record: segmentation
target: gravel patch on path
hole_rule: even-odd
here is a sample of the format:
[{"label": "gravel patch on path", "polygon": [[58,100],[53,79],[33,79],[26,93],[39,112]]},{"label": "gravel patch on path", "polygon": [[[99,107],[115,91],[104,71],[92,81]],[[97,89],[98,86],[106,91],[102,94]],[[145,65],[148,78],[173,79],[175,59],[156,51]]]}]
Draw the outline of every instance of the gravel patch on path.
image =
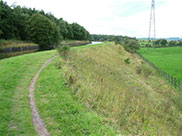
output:
[{"label": "gravel patch on path", "polygon": [[34,91],[35,83],[40,73],[53,59],[57,57],[58,56],[55,56],[45,62],[40,69],[33,78],[28,88],[29,90],[29,101],[32,114],[32,121],[35,129],[39,136],[49,136],[49,132],[48,132],[42,119],[40,118],[39,113],[36,106],[34,96]]}]

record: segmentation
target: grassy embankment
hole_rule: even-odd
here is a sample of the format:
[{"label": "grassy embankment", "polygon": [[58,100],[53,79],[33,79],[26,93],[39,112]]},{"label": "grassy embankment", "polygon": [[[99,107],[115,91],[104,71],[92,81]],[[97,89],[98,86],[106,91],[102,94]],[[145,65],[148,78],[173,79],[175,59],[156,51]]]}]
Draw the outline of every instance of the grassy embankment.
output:
[{"label": "grassy embankment", "polygon": [[[39,69],[42,64],[48,59],[56,55],[56,51],[48,51],[44,52],[41,52],[14,57],[6,59],[0,61],[0,121],[0,135],[37,135],[32,124],[31,112],[28,100],[28,96],[29,92],[27,88],[32,78]],[[116,133],[110,129],[104,119],[96,114],[96,113],[89,110],[82,104],[80,104],[75,96],[64,85],[63,79],[59,76],[59,70],[55,68],[54,61],[52,65],[49,66],[44,77],[42,78],[46,78],[49,83],[54,83],[49,86],[44,84],[45,86],[45,91],[53,90],[53,92],[48,92],[52,94],[58,95],[57,99],[50,99],[50,104],[54,107],[49,107],[48,112],[50,115],[54,115],[59,122],[56,125],[60,126],[56,129],[54,124],[51,125],[51,134],[55,134],[60,135],[60,129],[63,135],[76,134],[80,134],[81,132],[86,135],[91,133],[92,134],[105,135],[103,134],[113,135]],[[60,114],[60,108],[62,108],[62,111],[66,111]],[[53,123],[52,120],[49,120],[49,124]],[[51,109],[56,108],[53,110]],[[54,101],[54,103],[51,102]]]},{"label": "grassy embankment", "polygon": [[[80,103],[84,103],[89,109],[94,111],[98,114],[105,117],[108,121],[112,120],[112,124],[117,124],[117,126],[123,135],[158,135],[162,136],[171,135],[181,135],[182,131],[182,94],[173,90],[170,86],[160,79],[152,68],[146,64],[145,65],[138,56],[127,53],[121,46],[108,43],[103,46],[97,46],[89,48],[72,49],[67,61],[60,60],[61,73],[60,74],[65,80],[68,86],[77,97]],[[42,99],[40,103],[49,103],[50,98],[47,98],[47,93],[43,93],[38,97]],[[132,63],[126,65],[125,61],[128,57]],[[58,115],[62,116],[63,111],[60,106],[60,111]],[[63,122],[58,117],[56,122]],[[53,103],[57,106],[60,101]],[[41,87],[48,83],[42,83]],[[53,98],[57,96],[54,92]],[[75,112],[79,112],[78,108]],[[39,90],[44,90],[43,88]]]},{"label": "grassy embankment", "polygon": [[[111,135],[115,136],[116,134],[116,129],[112,128],[114,127],[111,123],[111,122],[107,120],[102,116],[98,115],[95,111],[92,110],[87,108],[83,103],[81,103],[73,91],[70,90],[65,84],[65,80],[63,80],[62,75],[62,70],[61,70],[57,68],[58,64],[57,63],[60,58],[57,58],[47,67],[41,72],[39,77],[36,83],[35,96],[37,105],[41,116],[44,120],[46,124],[47,128],[51,135],[61,135],[68,136],[73,135],[71,136],[82,135],[98,135],[96,136],[105,135]],[[95,46],[97,45],[86,45],[88,46],[77,47],[71,48],[74,49],[83,48]]]},{"label": "grassy embankment", "polygon": [[164,71],[177,78],[178,79],[182,80],[182,74],[181,76],[182,70],[182,65],[181,61],[182,55],[182,48],[180,47],[171,47],[167,48],[149,48],[151,49],[143,48],[138,51],[138,52],[144,56],[147,59],[153,63],[157,66]]},{"label": "grassy embankment", "polygon": [[32,125],[31,114],[28,98],[28,96],[29,92],[27,88],[32,78],[36,73],[39,69],[42,64],[48,59],[54,56],[55,56],[56,52],[54,51],[44,51],[46,52],[42,52],[24,55],[19,56],[6,59],[0,60],[0,134],[1,136],[12,135],[32,135],[30,136],[36,135],[36,134]]}]

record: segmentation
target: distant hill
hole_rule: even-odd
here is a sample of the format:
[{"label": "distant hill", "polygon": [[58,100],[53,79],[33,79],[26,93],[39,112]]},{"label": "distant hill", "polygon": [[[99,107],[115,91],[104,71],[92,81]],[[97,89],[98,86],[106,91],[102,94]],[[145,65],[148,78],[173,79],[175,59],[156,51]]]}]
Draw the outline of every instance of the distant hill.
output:
[{"label": "distant hill", "polygon": [[[168,38],[156,38],[159,39],[164,39],[169,40],[178,41],[182,40],[182,38],[178,37],[170,37]],[[147,40],[149,38],[144,37],[142,38],[136,38],[142,40]]]},{"label": "distant hill", "polygon": [[169,37],[171,38],[166,38],[166,40],[170,40],[177,41],[182,40],[182,38],[178,37]]}]

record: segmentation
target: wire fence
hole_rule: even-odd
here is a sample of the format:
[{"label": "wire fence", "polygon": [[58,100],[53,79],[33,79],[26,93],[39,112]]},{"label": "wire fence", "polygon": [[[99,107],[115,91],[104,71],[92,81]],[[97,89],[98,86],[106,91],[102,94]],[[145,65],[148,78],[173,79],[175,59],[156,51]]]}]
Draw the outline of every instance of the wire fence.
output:
[{"label": "wire fence", "polygon": [[166,80],[176,88],[180,90],[181,92],[182,88],[182,81],[180,81],[180,80],[176,78],[164,71],[159,68],[151,62],[145,58],[139,53],[137,52],[138,55],[147,63],[155,69],[160,76]]}]

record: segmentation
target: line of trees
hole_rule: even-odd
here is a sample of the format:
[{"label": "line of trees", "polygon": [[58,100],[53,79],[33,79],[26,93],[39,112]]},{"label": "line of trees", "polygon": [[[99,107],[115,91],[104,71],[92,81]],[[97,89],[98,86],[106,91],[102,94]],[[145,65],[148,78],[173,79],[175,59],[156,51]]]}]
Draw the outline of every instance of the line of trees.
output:
[{"label": "line of trees", "polygon": [[53,15],[50,13],[45,13],[42,9],[41,11],[34,9],[24,7],[16,6],[8,6],[6,2],[0,1],[0,39],[4,39],[6,40],[13,39],[25,41],[31,41],[36,43],[40,45],[41,49],[49,49],[53,48],[53,45],[55,45],[59,44],[61,40],[91,40],[91,37],[88,31],[82,26],[76,23],[69,24],[69,23],[62,19],[62,18],[58,19]]},{"label": "line of trees", "polygon": [[155,41],[154,42],[154,46],[157,47],[169,47],[182,46],[182,41],[168,41],[165,39],[159,39]]},{"label": "line of trees", "polygon": [[92,34],[91,37],[92,35],[92,40],[95,41],[112,41],[116,43],[114,44],[119,44],[123,46],[125,50],[131,53],[135,53],[136,51],[136,50],[140,49],[139,41],[135,38],[125,36],[121,36],[120,34],[120,36],[110,35],[104,35]]},{"label": "line of trees", "polygon": [[107,35],[103,35],[95,34],[90,35],[92,36],[92,40],[95,41],[120,41],[124,38],[127,38],[123,36]]}]

